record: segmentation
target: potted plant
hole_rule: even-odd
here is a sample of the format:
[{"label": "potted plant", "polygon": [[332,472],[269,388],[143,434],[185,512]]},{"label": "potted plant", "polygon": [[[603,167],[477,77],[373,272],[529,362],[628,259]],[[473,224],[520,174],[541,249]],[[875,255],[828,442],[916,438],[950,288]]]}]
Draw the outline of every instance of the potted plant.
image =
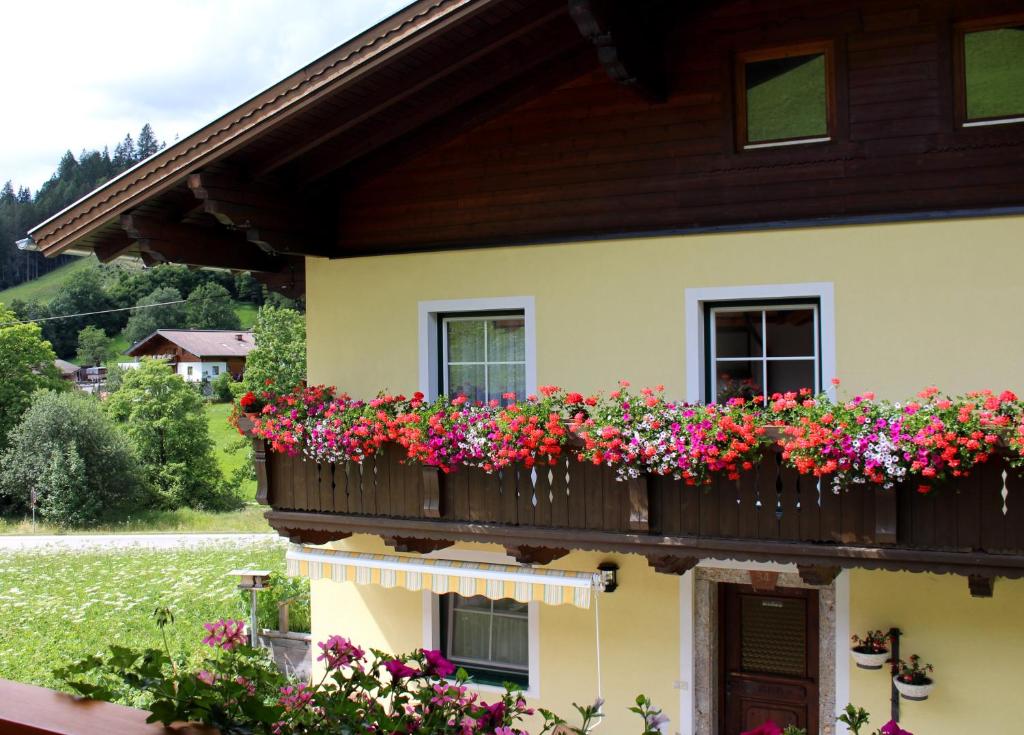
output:
[{"label": "potted plant", "polygon": [[870,631],[863,637],[856,634],[851,636],[851,640],[854,645],[851,649],[851,655],[858,668],[869,670],[880,670],[889,658],[889,635],[879,630]]},{"label": "potted plant", "polygon": [[934,687],[934,683],[929,675],[933,670],[933,665],[926,663],[922,664],[919,656],[914,654],[906,661],[900,659],[898,672],[893,678],[896,687],[905,699],[913,701],[925,701]]}]

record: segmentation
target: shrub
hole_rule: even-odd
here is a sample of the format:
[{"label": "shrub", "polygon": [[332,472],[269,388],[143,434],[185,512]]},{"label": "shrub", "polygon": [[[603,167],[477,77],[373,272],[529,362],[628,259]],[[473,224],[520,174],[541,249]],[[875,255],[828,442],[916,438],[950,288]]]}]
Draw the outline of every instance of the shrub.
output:
[{"label": "shrub", "polygon": [[255,346],[247,357],[246,370],[243,382],[247,390],[257,394],[265,390],[278,393],[288,392],[306,379],[306,336],[304,315],[295,310],[265,306],[259,310],[253,330]]},{"label": "shrub", "polygon": [[[305,578],[291,578],[276,572],[270,575],[265,589],[257,593],[257,621],[260,628],[277,629],[279,620],[278,613],[278,603],[291,601],[289,608],[289,628],[292,632],[311,632],[310,599],[309,580]],[[250,592],[242,589],[239,593],[241,616],[248,620],[250,607]]]},{"label": "shrub", "polygon": [[210,382],[213,398],[216,402],[223,403],[233,402],[235,396],[233,386],[236,383],[229,372],[223,372],[213,378]]},{"label": "shrub", "polygon": [[173,372],[167,364],[159,360],[143,359],[138,368],[126,372],[116,393],[112,394],[105,405],[109,414],[122,425],[135,446],[147,481],[159,498],[163,508],[172,509],[184,506],[204,510],[229,510],[241,507],[241,499],[225,481],[216,460],[201,397],[198,391]]},{"label": "shrub", "polygon": [[145,503],[146,494],[130,444],[103,413],[96,399],[81,393],[39,392],[10,437],[10,445],[0,461],[0,502],[13,512],[28,512],[34,502],[43,520],[60,525],[85,525],[114,516]]}]

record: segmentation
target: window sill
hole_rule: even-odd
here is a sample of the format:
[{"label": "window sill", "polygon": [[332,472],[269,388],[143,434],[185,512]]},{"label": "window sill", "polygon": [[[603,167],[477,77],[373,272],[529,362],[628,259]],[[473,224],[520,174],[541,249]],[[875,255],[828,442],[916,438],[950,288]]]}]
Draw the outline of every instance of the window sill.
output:
[{"label": "window sill", "polygon": [[743,146],[743,150],[759,150],[771,148],[777,148],[830,142],[833,140],[831,136],[822,136],[824,137],[804,138],[792,140],[774,141],[761,143],[747,144]]},{"label": "window sill", "polygon": [[981,120],[964,122],[962,125],[963,128],[972,128],[987,127],[1005,125],[1024,123],[1024,116],[1011,117],[988,120]]}]

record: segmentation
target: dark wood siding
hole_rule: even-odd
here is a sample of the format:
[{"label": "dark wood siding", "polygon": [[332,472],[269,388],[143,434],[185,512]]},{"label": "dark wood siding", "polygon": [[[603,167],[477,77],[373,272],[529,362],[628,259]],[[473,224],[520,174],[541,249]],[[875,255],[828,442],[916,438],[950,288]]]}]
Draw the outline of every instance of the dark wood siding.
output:
[{"label": "dark wood siding", "polygon": [[[670,43],[672,94],[665,104],[653,104],[609,80],[601,67],[448,140],[422,136],[418,155],[354,183],[342,192],[339,210],[339,249],[348,253],[555,239],[811,219],[995,208],[1024,205],[1024,125],[957,129],[953,107],[953,24],[961,19],[1019,11],[1021,3],[1002,0],[895,2],[732,2],[708,3],[682,20]],[[833,40],[836,50],[837,134],[833,142],[744,152],[736,150],[733,119],[732,69],[736,51],[815,39]],[[375,170],[370,158],[360,170]]]}]

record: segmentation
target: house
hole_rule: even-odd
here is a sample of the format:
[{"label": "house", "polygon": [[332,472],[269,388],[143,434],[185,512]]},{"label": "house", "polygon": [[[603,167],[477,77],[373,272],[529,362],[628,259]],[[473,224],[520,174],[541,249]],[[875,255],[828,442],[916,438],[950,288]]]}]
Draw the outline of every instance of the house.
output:
[{"label": "house", "polygon": [[[1024,14],[1012,0],[788,0],[618,3],[597,0],[419,0],[33,229],[32,244],[49,256],[72,250],[251,271],[271,287],[307,297],[309,379],[370,398],[380,390],[521,397],[548,383],[585,393],[612,389],[621,377],[692,402],[802,387],[828,391],[833,375],[844,379],[838,399],[869,390],[897,401],[932,383],[953,394],[986,387],[1024,390],[1024,345],[1019,325],[1024,223]],[[549,471],[451,472],[402,463],[393,447],[363,466],[310,464],[257,446],[260,497],[272,526],[292,540],[291,570],[311,576],[314,640],[335,632],[382,650],[441,648],[483,681],[518,680],[530,703],[561,711],[603,694],[609,734],[637,731],[626,707],[643,691],[671,717],[665,732],[734,735],[769,719],[836,734],[835,714],[849,701],[869,709],[874,727],[893,716],[917,735],[1018,731],[1024,560],[1024,480],[999,457],[964,479],[924,496],[911,484],[840,491],[789,470],[774,455],[734,480],[699,489],[662,477],[618,483],[612,471],[566,459]],[[900,700],[886,671],[861,670],[850,660],[850,635],[876,629],[901,631],[901,654],[918,653],[935,665],[936,690],[927,701]]]},{"label": "house", "polygon": [[79,372],[81,368],[73,363],[60,359],[54,359],[54,365],[58,370],[62,379],[67,381],[74,382],[78,379]]},{"label": "house", "polygon": [[[167,360],[176,373],[189,382],[202,382],[210,380],[227,371],[236,379],[240,379],[244,371],[247,356],[254,346],[252,331],[222,330],[159,329],[132,346],[125,354],[136,358],[147,357]],[[137,361],[133,363],[122,363],[121,366],[129,368],[137,366]]]}]

